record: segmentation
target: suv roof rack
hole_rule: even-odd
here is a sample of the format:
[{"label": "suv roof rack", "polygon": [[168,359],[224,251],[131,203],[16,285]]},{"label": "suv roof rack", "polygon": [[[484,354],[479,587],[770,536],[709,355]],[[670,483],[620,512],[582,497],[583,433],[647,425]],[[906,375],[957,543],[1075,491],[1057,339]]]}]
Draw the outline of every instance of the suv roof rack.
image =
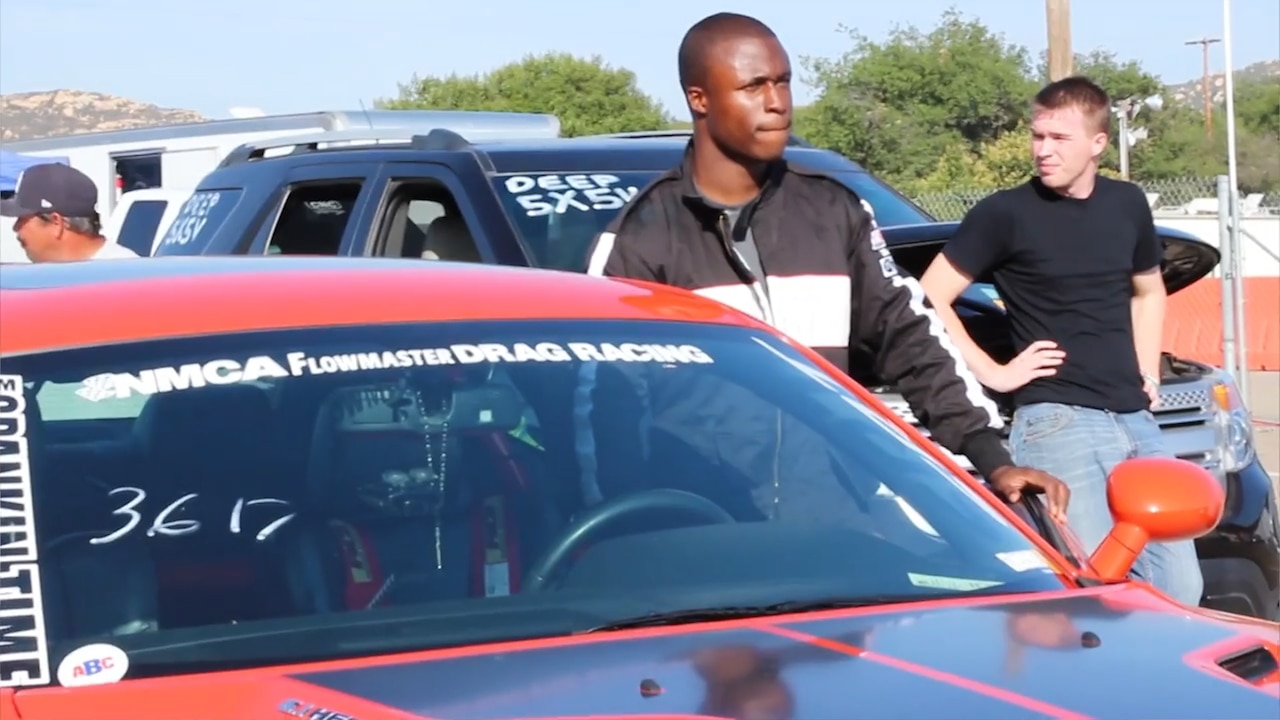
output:
[{"label": "suv roof rack", "polygon": [[[640,139],[692,137],[692,129],[667,129],[665,130],[653,130],[635,131],[594,135],[584,137],[601,138]],[[815,146],[799,136],[793,133],[789,135],[788,146],[811,148]]]},{"label": "suv roof rack", "polygon": [[473,149],[472,143],[455,131],[442,128],[433,129],[424,135],[420,130],[409,128],[359,128],[344,130],[318,132],[264,139],[243,144],[235,148],[219,163],[218,168],[226,168],[270,156],[295,155],[335,148],[365,148],[382,145],[407,145],[409,149],[423,151],[460,151]]}]

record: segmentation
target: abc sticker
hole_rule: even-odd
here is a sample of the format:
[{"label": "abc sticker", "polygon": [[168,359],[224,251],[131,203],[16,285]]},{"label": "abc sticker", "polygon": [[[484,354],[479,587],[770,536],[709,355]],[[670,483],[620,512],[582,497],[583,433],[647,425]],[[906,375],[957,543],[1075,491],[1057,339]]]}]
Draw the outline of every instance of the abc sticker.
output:
[{"label": "abc sticker", "polygon": [[57,671],[58,682],[65,687],[97,685],[115,683],[123,679],[128,670],[129,660],[124,651],[114,645],[103,643],[95,643],[75,649],[62,660]]}]

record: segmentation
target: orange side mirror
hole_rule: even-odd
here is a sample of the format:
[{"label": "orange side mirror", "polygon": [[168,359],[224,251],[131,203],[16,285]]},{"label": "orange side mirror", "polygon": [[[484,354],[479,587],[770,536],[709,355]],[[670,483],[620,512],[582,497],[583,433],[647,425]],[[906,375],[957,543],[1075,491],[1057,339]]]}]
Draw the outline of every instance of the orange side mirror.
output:
[{"label": "orange side mirror", "polygon": [[1203,467],[1187,461],[1169,458],[1139,458],[1120,463],[1108,478],[1108,504],[1116,525],[1091,556],[1091,563],[1102,578],[1120,581],[1127,576],[1137,556],[1148,542],[1164,542],[1192,539],[1206,534],[1218,524],[1224,511],[1225,493],[1217,479]]}]

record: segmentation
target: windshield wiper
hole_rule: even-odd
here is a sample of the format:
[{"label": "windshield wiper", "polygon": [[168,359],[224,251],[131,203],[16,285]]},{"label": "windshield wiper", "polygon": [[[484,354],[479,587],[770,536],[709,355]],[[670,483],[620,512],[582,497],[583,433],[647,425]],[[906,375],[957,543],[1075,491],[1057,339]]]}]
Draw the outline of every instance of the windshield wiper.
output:
[{"label": "windshield wiper", "polygon": [[758,606],[731,606],[685,609],[667,612],[656,612],[615,621],[581,631],[575,634],[606,632],[637,628],[686,624],[829,610],[855,608],[947,599],[953,597],[974,597],[977,593],[963,592],[935,595],[882,595],[846,599],[842,598],[807,601],[790,601]]}]

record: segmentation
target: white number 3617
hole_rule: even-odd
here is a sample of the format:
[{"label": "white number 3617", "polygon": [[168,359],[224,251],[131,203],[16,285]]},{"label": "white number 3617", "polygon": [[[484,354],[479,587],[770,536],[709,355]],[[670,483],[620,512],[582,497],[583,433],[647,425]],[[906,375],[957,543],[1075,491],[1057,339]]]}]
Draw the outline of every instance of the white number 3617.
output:
[{"label": "white number 3617", "polygon": [[[143,522],[143,514],[139,509],[147,497],[145,490],[134,487],[117,487],[108,492],[110,496],[127,495],[128,499],[113,511],[112,515],[124,518],[124,525],[109,534],[89,539],[90,544],[105,544],[114,542],[134,531]],[[240,534],[242,530],[242,517],[245,506],[281,506],[282,513],[259,530],[255,537],[256,541],[263,542],[296,516],[296,512],[289,511],[290,502],[273,498],[239,499],[234,504],[229,514],[228,529],[233,534]],[[186,504],[198,500],[198,493],[188,493],[168,505],[157,514],[146,531],[147,537],[165,536],[172,537],[188,535],[201,530],[201,522],[194,519],[170,519],[170,517]]]}]

